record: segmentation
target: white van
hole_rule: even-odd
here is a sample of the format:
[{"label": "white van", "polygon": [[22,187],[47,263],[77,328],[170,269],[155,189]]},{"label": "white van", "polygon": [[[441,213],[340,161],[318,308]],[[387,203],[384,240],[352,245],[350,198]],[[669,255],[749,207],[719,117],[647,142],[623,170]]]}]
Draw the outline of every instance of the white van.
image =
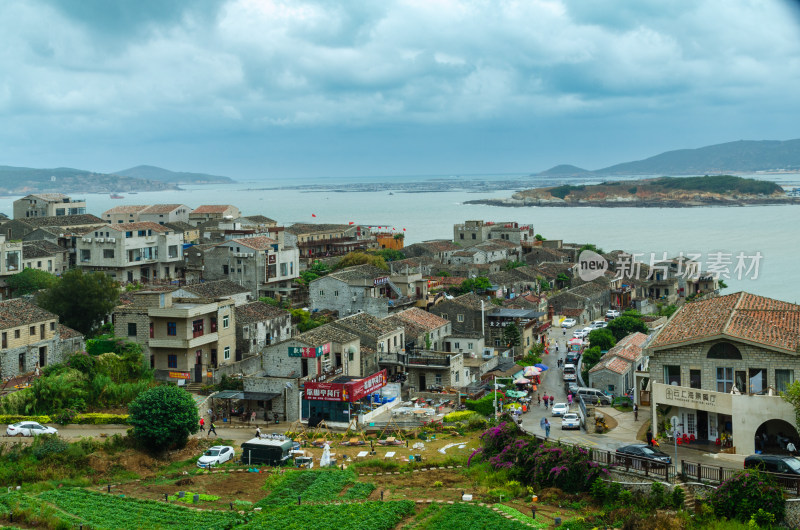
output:
[{"label": "white van", "polygon": [[563,379],[565,382],[576,381],[577,377],[576,376],[576,368],[574,364],[566,364],[563,369]]}]

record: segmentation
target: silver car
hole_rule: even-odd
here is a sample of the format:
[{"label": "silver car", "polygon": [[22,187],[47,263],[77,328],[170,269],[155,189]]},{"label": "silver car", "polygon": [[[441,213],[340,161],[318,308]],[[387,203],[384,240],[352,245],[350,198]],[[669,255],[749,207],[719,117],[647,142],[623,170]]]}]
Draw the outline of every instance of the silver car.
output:
[{"label": "silver car", "polygon": [[567,413],[562,416],[561,426],[562,430],[573,429],[581,429],[580,418],[577,413]]}]

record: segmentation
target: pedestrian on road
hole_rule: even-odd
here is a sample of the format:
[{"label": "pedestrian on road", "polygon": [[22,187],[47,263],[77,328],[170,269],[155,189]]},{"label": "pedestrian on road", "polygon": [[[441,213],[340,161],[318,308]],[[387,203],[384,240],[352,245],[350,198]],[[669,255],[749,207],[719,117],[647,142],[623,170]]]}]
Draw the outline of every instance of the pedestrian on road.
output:
[{"label": "pedestrian on road", "polygon": [[251,413],[250,418],[251,422],[255,422],[256,420],[256,412],[254,409]]},{"label": "pedestrian on road", "polygon": [[635,421],[638,421],[638,406],[635,402],[633,405],[633,409],[634,417]]},{"label": "pedestrian on road", "polygon": [[216,435],[214,436],[218,436],[218,435],[215,429],[215,425],[213,421],[211,421],[209,427],[209,429],[207,435],[208,437],[212,432]]},{"label": "pedestrian on road", "polygon": [[544,405],[546,409],[548,405],[548,396],[545,392],[544,397]]},{"label": "pedestrian on road", "polygon": [[261,438],[261,431],[260,427],[257,426],[256,433],[255,432],[255,437],[259,439]]},{"label": "pedestrian on road", "polygon": [[542,399],[541,398],[541,394],[540,396],[537,392],[537,398],[538,406],[541,406]]},{"label": "pedestrian on road", "polygon": [[550,407],[552,408],[552,407],[554,403],[554,396],[552,395],[550,395],[549,398]]},{"label": "pedestrian on road", "polygon": [[571,406],[573,402],[572,394],[570,392],[567,397],[568,403]]},{"label": "pedestrian on road", "polygon": [[547,421],[545,417],[542,417],[540,420],[540,426],[544,431],[545,426],[545,422]]},{"label": "pedestrian on road", "polygon": [[653,439],[652,432],[651,428],[648,428],[646,434],[646,438],[648,446],[652,447],[653,445]]},{"label": "pedestrian on road", "polygon": [[551,427],[550,423],[545,417],[545,432],[546,438],[549,438],[550,431]]},{"label": "pedestrian on road", "polygon": [[560,352],[559,351],[559,346],[558,342],[556,342],[555,349],[556,353]]},{"label": "pedestrian on road", "polygon": [[563,330],[563,335],[566,336],[566,329]]},{"label": "pedestrian on road", "polygon": [[204,419],[201,417],[199,421],[200,429],[200,431],[205,431],[204,425],[205,425]]}]

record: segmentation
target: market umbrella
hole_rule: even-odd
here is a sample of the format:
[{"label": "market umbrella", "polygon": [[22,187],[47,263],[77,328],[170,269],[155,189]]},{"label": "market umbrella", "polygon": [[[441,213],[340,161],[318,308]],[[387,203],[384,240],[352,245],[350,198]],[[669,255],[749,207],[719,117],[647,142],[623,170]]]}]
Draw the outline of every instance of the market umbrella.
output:
[{"label": "market umbrella", "polygon": [[519,385],[523,384],[527,384],[530,383],[530,380],[524,377],[520,377],[514,381],[515,384],[519,384]]},{"label": "market umbrella", "polygon": [[534,366],[528,366],[526,367],[525,367],[523,372],[525,377],[530,377],[538,375],[542,372],[541,371],[540,369]]},{"label": "market umbrella", "polygon": [[549,369],[548,366],[547,366],[543,364],[535,364],[534,366],[537,368],[542,371],[545,371]]}]

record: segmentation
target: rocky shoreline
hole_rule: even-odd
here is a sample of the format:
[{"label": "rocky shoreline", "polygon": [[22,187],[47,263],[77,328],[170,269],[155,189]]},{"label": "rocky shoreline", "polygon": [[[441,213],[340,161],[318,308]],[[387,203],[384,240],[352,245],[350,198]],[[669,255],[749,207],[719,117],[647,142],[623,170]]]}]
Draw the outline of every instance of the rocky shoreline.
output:
[{"label": "rocky shoreline", "polygon": [[465,201],[465,204],[478,204],[505,207],[588,207],[615,208],[683,208],[719,206],[723,207],[765,205],[795,205],[800,204],[800,197],[786,197],[784,198],[740,199],[710,199],[688,201],[672,200],[587,200],[567,201],[555,198],[551,200],[527,198],[523,199],[512,198],[498,199],[481,199]]}]

